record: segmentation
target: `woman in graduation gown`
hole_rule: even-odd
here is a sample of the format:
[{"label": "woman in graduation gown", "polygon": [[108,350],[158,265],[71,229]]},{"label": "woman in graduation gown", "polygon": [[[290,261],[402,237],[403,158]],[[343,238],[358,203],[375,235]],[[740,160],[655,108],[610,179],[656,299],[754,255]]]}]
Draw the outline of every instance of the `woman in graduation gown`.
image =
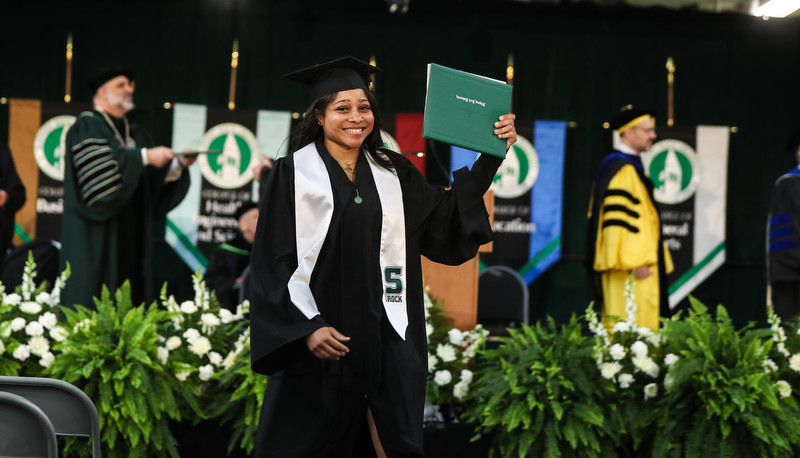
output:
[{"label": "woman in graduation gown", "polygon": [[[350,56],[286,75],[309,86],[313,102],[292,137],[293,148],[300,148],[275,162],[265,189],[251,261],[251,354],[253,371],[269,375],[260,421],[255,457],[358,457],[365,456],[422,457],[422,429],[427,367],[426,334],[420,254],[440,263],[457,265],[475,256],[480,245],[492,240],[492,232],[482,197],[503,159],[481,155],[470,170],[457,170],[450,190],[427,183],[424,176],[402,155],[382,148],[377,103],[364,81],[378,69]],[[513,114],[501,116],[491,129],[510,146],[517,140]]]}]

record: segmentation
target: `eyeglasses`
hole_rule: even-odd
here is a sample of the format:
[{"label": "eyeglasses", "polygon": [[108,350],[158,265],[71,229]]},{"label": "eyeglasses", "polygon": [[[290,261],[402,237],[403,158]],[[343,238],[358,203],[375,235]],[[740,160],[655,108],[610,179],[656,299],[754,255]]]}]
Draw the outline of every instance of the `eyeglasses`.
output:
[{"label": "eyeglasses", "polygon": [[642,130],[646,133],[648,134],[655,133],[655,129],[654,127],[646,128],[642,128],[639,126],[634,126],[630,128],[633,129],[637,129]]}]

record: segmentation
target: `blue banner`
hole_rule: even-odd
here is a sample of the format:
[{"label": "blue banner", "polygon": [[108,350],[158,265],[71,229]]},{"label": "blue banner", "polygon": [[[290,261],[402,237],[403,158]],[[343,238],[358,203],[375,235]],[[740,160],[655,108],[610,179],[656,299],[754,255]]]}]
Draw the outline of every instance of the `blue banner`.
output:
[{"label": "blue banner", "polygon": [[[564,155],[566,138],[566,123],[562,121],[535,121],[533,128],[533,144],[525,137],[519,136],[494,178],[492,189],[495,195],[494,222],[495,241],[493,252],[481,254],[482,265],[504,265],[515,269],[529,285],[560,258],[563,206]],[[451,171],[465,166],[470,167],[477,156],[475,152],[457,147],[451,147]]]}]

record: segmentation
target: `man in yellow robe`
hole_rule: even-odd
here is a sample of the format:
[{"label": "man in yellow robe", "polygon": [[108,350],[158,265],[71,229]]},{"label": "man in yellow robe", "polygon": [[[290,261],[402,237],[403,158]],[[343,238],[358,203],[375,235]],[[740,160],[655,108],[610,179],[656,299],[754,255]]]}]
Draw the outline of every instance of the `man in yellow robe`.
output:
[{"label": "man in yellow robe", "polygon": [[655,329],[659,327],[659,316],[669,316],[666,274],[672,271],[672,260],[661,239],[661,225],[653,194],[653,183],[645,174],[640,154],[650,149],[656,137],[654,116],[651,111],[632,107],[627,107],[613,117],[610,127],[619,133],[619,142],[612,153],[603,160],[596,176],[589,212],[589,227],[587,241],[587,256],[593,279],[596,303],[602,304],[603,315],[624,320],[626,316],[625,282],[633,273],[635,302],[637,307],[636,320],[637,325]]}]

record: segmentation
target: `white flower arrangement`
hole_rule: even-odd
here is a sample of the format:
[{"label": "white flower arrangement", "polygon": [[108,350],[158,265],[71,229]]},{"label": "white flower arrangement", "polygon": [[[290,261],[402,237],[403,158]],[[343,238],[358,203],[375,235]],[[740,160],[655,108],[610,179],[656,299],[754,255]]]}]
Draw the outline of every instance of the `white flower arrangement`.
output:
[{"label": "white flower arrangement", "polygon": [[439,409],[443,406],[455,406],[465,399],[469,393],[473,377],[473,373],[469,368],[477,352],[486,342],[488,332],[479,325],[473,330],[460,330],[445,324],[446,318],[442,313],[441,307],[432,300],[426,287],[424,298],[428,347],[427,361],[428,365],[428,384],[426,401],[429,405],[427,418],[433,418],[442,419],[442,411],[450,409]]},{"label": "white flower arrangement", "polygon": [[658,395],[657,378],[679,359],[673,354],[662,357],[660,331],[638,326],[635,322],[637,307],[635,300],[633,274],[626,281],[625,291],[627,316],[613,325],[610,334],[590,305],[586,312],[586,319],[595,337],[594,354],[598,369],[602,378],[612,381],[620,389],[627,390],[640,382],[646,401]]},{"label": "white flower arrangement", "polygon": [[613,380],[616,376],[622,369],[622,367],[620,363],[616,361],[612,362],[604,362],[599,365],[600,372],[602,377],[606,379]]},{"label": "white flower arrangement", "polygon": [[30,350],[30,346],[25,344],[19,344],[16,348],[12,353],[13,357],[21,361],[24,361],[28,359],[31,353]]},{"label": "white flower arrangement", "polygon": [[670,366],[672,365],[679,360],[678,356],[672,353],[670,353],[664,356],[664,362],[666,366]]},{"label": "white flower arrangement", "polygon": [[[770,326],[775,351],[772,355],[774,359],[766,358],[763,364],[764,372],[772,374],[777,378],[782,377],[796,377],[796,373],[800,373],[800,352],[794,353],[787,348],[787,336],[785,331],[785,327],[781,324],[781,319],[773,311],[768,309],[767,312],[767,320]],[[790,382],[783,379],[778,379],[773,385],[781,398],[791,398],[793,390]],[[792,345],[796,350],[797,344],[796,337],[793,337]],[[795,333],[800,335],[800,327]],[[790,378],[794,383],[795,379]],[[788,370],[784,369],[788,366]]]},{"label": "white flower arrangement", "polygon": [[[785,347],[785,343],[787,339],[779,317],[770,310],[768,313],[768,321],[772,334],[773,341],[776,342],[776,348],[780,354],[790,359],[791,354]],[[799,333],[800,329],[798,329]]]},{"label": "white flower arrangement", "polygon": [[214,368],[212,365],[208,364],[207,365],[201,366],[199,369],[199,376],[200,380],[204,381],[208,381],[209,380],[213,377],[214,373]]},{"label": "white flower arrangement", "polygon": [[226,370],[230,369],[234,364],[238,356],[244,349],[249,348],[250,342],[250,327],[247,327],[244,331],[234,343],[234,348],[222,359],[221,366]]},{"label": "white flower arrangement", "polygon": [[630,387],[630,385],[635,381],[634,376],[628,373],[624,373],[619,375],[618,381],[620,388],[626,389]]},{"label": "white flower arrangement", "polygon": [[189,350],[193,353],[199,356],[204,356],[210,352],[212,347],[210,341],[207,337],[203,336],[198,336],[190,341]]},{"label": "white flower arrangement", "polygon": [[770,359],[766,359],[762,365],[765,373],[769,373],[778,371],[780,369],[774,361]]},{"label": "white flower arrangement", "polygon": [[437,385],[442,386],[449,384],[452,380],[452,374],[447,370],[440,370],[435,372],[434,381]]},{"label": "white flower arrangement", "polygon": [[643,390],[644,392],[644,396],[645,400],[653,398],[658,394],[658,385],[655,383],[650,383],[645,386]]},{"label": "white flower arrangement", "polygon": [[65,340],[69,331],[59,324],[57,315],[60,304],[60,292],[69,276],[68,268],[59,276],[50,292],[45,291],[46,284],[36,284],[36,263],[30,253],[23,271],[22,281],[16,292],[6,292],[5,287],[0,284],[0,354],[8,352],[12,358],[0,363],[0,373],[12,375],[22,373],[28,376],[43,375],[42,371],[53,363],[55,355],[51,350],[54,344]]},{"label": "white flower arrangement", "polygon": [[610,346],[609,351],[610,355],[614,360],[618,361],[624,358],[627,353],[625,347],[617,343]]},{"label": "white flower arrangement", "polygon": [[792,390],[791,385],[787,381],[783,380],[778,380],[774,385],[780,397],[786,398],[791,396]]},{"label": "white flower arrangement", "polygon": [[637,340],[630,347],[631,352],[638,357],[646,357],[649,352],[648,346],[644,342]]},{"label": "white flower arrangement", "polygon": [[800,353],[792,355],[789,359],[789,367],[796,372],[800,372]]},{"label": "white flower arrangement", "polygon": [[449,344],[438,344],[436,350],[436,354],[442,362],[446,363],[454,361],[457,357],[455,348]]},{"label": "white flower arrangement", "polygon": [[166,349],[169,351],[175,350],[177,348],[181,346],[182,342],[179,336],[172,336],[167,339],[166,340]]},{"label": "white flower arrangement", "polygon": [[163,307],[171,314],[170,324],[161,336],[163,346],[159,347],[158,357],[162,364],[172,368],[173,373],[181,382],[195,376],[202,382],[208,382],[216,376],[232,366],[237,356],[249,341],[249,327],[245,333],[241,333],[246,324],[245,317],[249,310],[249,302],[246,301],[238,306],[235,312],[220,307],[208,289],[199,272],[192,276],[194,299],[179,303],[173,296],[167,296],[166,290],[162,290],[160,299]]}]

